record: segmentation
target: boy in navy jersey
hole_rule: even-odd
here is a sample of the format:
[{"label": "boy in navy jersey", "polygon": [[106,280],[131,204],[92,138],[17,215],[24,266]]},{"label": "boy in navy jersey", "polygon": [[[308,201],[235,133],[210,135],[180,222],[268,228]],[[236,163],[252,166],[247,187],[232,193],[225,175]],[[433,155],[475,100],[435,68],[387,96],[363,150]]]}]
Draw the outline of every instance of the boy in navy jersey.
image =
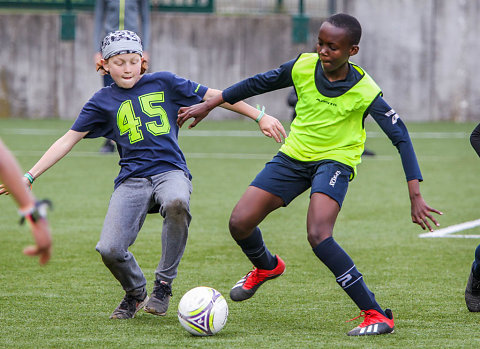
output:
[{"label": "boy in navy jersey", "polygon": [[383,310],[365,283],[361,274],[350,257],[332,237],[335,222],[348,188],[348,183],[356,176],[356,166],[360,163],[365,141],[364,119],[369,113],[389,137],[400,153],[410,195],[412,221],[432,231],[429,220],[438,225],[431,212],[442,213],[427,205],[420,194],[419,183],[422,177],[406,127],[392,108],[383,100],[381,90],[369,75],[361,68],[348,60],[358,52],[362,27],[354,17],[344,14],[330,16],[320,27],[316,53],[305,53],[274,70],[249,78],[230,87],[203,103],[187,108],[181,108],[177,122],[181,126],[190,117],[196,118],[189,127],[194,126],[204,118],[210,110],[224,102],[233,103],[249,97],[293,85],[297,94],[296,117],[292,123],[290,132],[279,152],[255,178],[233,210],[229,223],[231,235],[255,267],[231,289],[230,296],[233,301],[242,301],[252,297],[258,288],[266,281],[280,276],[285,271],[285,264],[279,256],[272,255],[265,245],[258,226],[269,213],[287,204],[310,187],[310,201],[307,217],[307,237],[315,255],[332,271],[337,282],[361,310],[360,316],[365,320],[347,334],[353,336],[385,334],[394,332],[394,320],[390,309]]},{"label": "boy in navy jersey", "polygon": [[[120,171],[116,179],[100,238],[96,248],[105,264],[124,289],[125,297],[110,316],[116,319],[133,318],[139,309],[145,306],[145,311],[157,315],[165,315],[171,294],[171,284],[177,275],[177,269],[185,248],[190,220],[189,203],[192,188],[191,177],[183,154],[179,147],[176,121],[178,108],[196,103],[221,93],[168,72],[145,74],[146,62],[143,58],[141,41],[135,32],[123,30],[110,33],[103,39],[101,69],[110,74],[115,83],[98,91],[85,105],[70,130],[53,144],[29,172],[35,179],[62,158],[83,138],[105,137],[116,142],[120,160]],[[155,272],[155,282],[152,294],[147,297],[145,276],[128,248],[133,244],[148,213],[159,213],[164,218],[162,230],[162,255]],[[264,115],[259,125],[264,134],[280,142],[285,133],[280,121],[268,115]],[[224,105],[225,107],[254,119],[258,118],[258,110],[242,102],[234,105]]]},{"label": "boy in navy jersey", "polygon": [[[474,256],[474,260],[472,264],[465,292],[465,299],[467,307],[471,312],[480,312],[480,243],[476,248]],[[480,124],[478,124],[471,134],[470,139],[471,144],[474,149],[480,158]]]}]

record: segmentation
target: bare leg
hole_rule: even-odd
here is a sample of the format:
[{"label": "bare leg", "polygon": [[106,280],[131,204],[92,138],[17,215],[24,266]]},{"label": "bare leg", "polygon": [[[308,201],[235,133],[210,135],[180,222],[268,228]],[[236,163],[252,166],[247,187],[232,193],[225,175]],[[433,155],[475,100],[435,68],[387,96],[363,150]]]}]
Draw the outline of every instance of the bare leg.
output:
[{"label": "bare leg", "polygon": [[283,206],[283,200],[279,197],[257,187],[249,186],[233,210],[230,218],[229,225],[231,235],[236,241],[245,239],[250,236],[255,227],[271,212],[282,206]]},{"label": "bare leg", "polygon": [[322,193],[314,193],[311,197],[307,217],[307,226],[308,240],[312,248],[316,247],[320,243],[327,238],[333,236],[333,230],[340,208],[337,202],[330,197]]}]

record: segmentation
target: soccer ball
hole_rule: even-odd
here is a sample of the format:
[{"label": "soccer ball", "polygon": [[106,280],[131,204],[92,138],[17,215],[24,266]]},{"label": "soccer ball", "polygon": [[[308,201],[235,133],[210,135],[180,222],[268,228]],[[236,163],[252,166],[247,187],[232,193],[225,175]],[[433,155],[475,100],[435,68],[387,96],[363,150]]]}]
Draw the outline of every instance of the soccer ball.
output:
[{"label": "soccer ball", "polygon": [[182,326],[191,334],[199,336],[204,336],[213,335],[217,333],[225,326],[228,315],[228,306],[224,297],[216,290],[210,287],[199,286],[192,289],[185,293],[181,299],[178,306],[178,318]]}]

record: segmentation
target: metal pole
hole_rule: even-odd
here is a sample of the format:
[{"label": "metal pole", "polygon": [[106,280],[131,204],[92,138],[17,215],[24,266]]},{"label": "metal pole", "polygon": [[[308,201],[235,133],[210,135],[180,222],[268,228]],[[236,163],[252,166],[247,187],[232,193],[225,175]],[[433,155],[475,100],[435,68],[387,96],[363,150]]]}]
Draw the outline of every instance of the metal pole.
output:
[{"label": "metal pole", "polygon": [[278,13],[282,12],[284,8],[284,1],[282,0],[277,0],[275,12]]},{"label": "metal pole", "polygon": [[292,22],[293,20],[292,29],[292,38],[294,43],[305,43],[308,41],[309,31],[309,18],[304,12],[304,0],[298,0],[298,14],[292,16]]},{"label": "metal pole", "polygon": [[75,28],[76,16],[73,11],[72,0],[65,0],[65,11],[60,14],[61,19],[60,36],[61,40],[66,41],[70,41],[75,39]]},{"label": "metal pole", "polygon": [[332,15],[336,13],[337,11],[337,1],[335,0],[329,0],[328,5],[329,14]]}]

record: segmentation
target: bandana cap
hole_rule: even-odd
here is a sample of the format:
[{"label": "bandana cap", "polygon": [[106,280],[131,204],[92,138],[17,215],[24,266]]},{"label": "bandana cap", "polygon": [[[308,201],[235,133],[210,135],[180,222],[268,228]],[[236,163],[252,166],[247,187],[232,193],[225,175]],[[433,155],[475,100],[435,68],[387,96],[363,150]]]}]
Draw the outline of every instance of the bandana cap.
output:
[{"label": "bandana cap", "polygon": [[102,58],[106,60],[113,56],[121,54],[132,53],[136,53],[142,56],[143,50],[141,40],[135,32],[126,30],[121,30],[117,31],[111,32],[102,40]]}]

